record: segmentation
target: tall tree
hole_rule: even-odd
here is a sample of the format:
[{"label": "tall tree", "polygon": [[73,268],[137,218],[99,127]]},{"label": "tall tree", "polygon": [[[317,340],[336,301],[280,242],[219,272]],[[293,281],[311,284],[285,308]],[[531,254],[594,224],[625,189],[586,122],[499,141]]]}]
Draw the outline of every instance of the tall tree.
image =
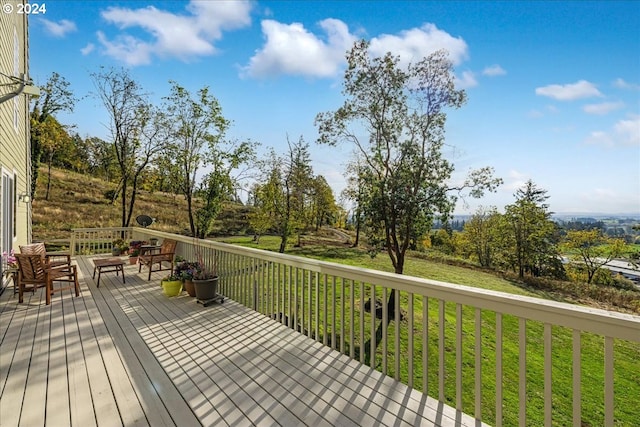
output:
[{"label": "tall tree", "polygon": [[198,172],[207,164],[215,161],[216,157],[221,153],[220,147],[230,123],[223,117],[220,103],[210,92],[208,87],[203,87],[193,94],[173,80],[170,94],[164,98],[165,102],[164,108],[170,125],[171,152],[174,156],[174,160],[180,169],[179,188],[186,200],[191,233],[195,237],[197,233],[197,226],[195,217],[194,194],[197,188]]},{"label": "tall tree", "polygon": [[399,58],[388,53],[382,57],[372,58],[369,53],[369,42],[359,40],[347,55],[348,68],[345,72],[343,94],[348,98],[339,110],[319,114],[316,119],[320,134],[318,142],[328,144],[346,141],[353,143],[364,167],[360,177],[366,192],[363,206],[368,225],[369,241],[375,245],[374,250],[386,250],[396,273],[403,274],[405,255],[412,238],[423,235],[429,230],[435,216],[447,217],[455,206],[456,197],[451,192],[470,188],[472,196],[481,196],[485,189],[494,189],[501,181],[491,177],[492,171],[488,168],[472,172],[464,183],[452,187],[449,182],[454,167],[442,154],[447,108],[459,108],[467,100],[464,91],[455,89],[452,65],[445,51],[438,51],[404,69],[399,65]]},{"label": "tall tree", "polygon": [[92,79],[97,92],[97,96],[102,102],[110,118],[109,127],[120,176],[119,188],[121,196],[121,223],[123,227],[129,226],[132,216],[135,203],[138,181],[143,171],[149,164],[154,155],[162,149],[164,140],[162,136],[162,116],[148,104],[147,97],[139,83],[134,80],[126,69],[103,68],[99,71],[91,74]]},{"label": "tall tree", "polygon": [[39,166],[43,150],[41,138],[43,134],[39,128],[45,121],[49,117],[63,111],[72,112],[77,101],[70,88],[70,83],[62,76],[58,72],[53,72],[45,83],[41,88],[42,95],[36,99],[31,114],[31,168],[32,176],[31,189],[32,197],[35,197],[36,187],[39,171]]},{"label": "tall tree", "polygon": [[537,187],[530,179],[522,188],[518,189],[514,195],[516,202],[505,207],[505,227],[504,231],[511,239],[514,245],[508,250],[511,255],[511,263],[521,279],[527,273],[535,276],[539,276],[558,268],[558,251],[557,247],[558,239],[557,227],[551,219],[551,214],[548,210],[548,206],[545,202],[548,198],[546,190]]},{"label": "tall tree", "polygon": [[[446,117],[445,109],[462,107],[466,99],[464,91],[455,89],[452,63],[448,59],[446,51],[437,51],[406,68],[400,67],[400,58],[388,53],[381,57],[372,57],[369,51],[369,42],[357,41],[348,54],[342,93],[348,98],[339,110],[319,114],[315,119],[319,130],[319,143],[330,144],[347,141],[354,145],[367,170],[363,181],[366,193],[363,205],[369,243],[374,251],[386,251],[397,274],[403,274],[406,253],[411,241],[427,232],[436,216],[447,217],[455,205],[456,197],[450,192],[471,188],[471,196],[481,196],[485,189],[494,189],[501,181],[491,177],[492,171],[488,168],[472,172],[464,183],[452,187],[449,182],[454,166],[444,158],[442,151],[444,141]],[[388,317],[395,318],[395,292],[391,292],[388,302]],[[383,332],[381,323],[375,335],[380,339]],[[369,346],[365,343],[365,351],[369,351]]]}]

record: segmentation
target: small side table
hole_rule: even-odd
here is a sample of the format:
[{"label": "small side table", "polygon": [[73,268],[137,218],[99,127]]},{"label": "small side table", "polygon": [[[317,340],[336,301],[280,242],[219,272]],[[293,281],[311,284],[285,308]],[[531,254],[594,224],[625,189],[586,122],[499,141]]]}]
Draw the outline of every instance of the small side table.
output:
[{"label": "small side table", "polygon": [[123,260],[120,258],[103,258],[99,259],[94,259],[93,262],[94,264],[93,279],[95,279],[96,271],[98,272],[97,288],[100,286],[100,279],[101,273],[112,272],[116,272],[117,276],[121,271],[122,275],[123,285],[125,282],[125,277],[123,268],[124,264]]}]

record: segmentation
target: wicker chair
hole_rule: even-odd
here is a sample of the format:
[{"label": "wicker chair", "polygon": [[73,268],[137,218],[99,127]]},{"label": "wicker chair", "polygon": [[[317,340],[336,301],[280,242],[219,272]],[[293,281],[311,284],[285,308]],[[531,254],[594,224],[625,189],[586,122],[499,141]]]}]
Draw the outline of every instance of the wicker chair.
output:
[{"label": "wicker chair", "polygon": [[[80,291],[77,272],[77,267],[74,265],[63,265],[54,267],[50,267],[46,265],[41,255],[37,254],[15,254],[18,265],[18,277],[19,303],[23,303],[23,292],[28,289],[32,291],[39,287],[46,287],[46,303],[48,306],[51,302],[51,294],[69,289],[75,289],[76,296],[80,296]],[[54,282],[63,282],[68,284],[65,286],[54,287]]]},{"label": "wicker chair", "polygon": [[[170,270],[173,272],[176,247],[177,245],[177,241],[170,239],[164,239],[160,248],[160,252],[140,255],[138,259],[139,265],[139,271],[140,273],[143,266],[149,267],[148,280],[151,280],[151,275],[152,271]],[[169,268],[163,268],[163,263],[169,262]],[[158,263],[158,269],[153,270],[153,265]]]}]

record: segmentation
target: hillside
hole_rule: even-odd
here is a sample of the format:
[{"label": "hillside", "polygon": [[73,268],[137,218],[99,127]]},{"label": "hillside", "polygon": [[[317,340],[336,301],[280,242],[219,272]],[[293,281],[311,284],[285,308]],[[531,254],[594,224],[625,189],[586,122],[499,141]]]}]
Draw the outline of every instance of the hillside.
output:
[{"label": "hillside", "polygon": [[[68,240],[72,228],[117,227],[121,226],[121,202],[119,198],[114,204],[105,197],[105,193],[116,188],[116,184],[82,174],[60,169],[53,169],[49,200],[45,200],[47,178],[46,169],[41,169],[35,198],[33,202],[33,240],[51,241],[59,239]],[[157,220],[152,227],[157,230],[181,234],[188,231],[189,225],[185,198],[179,195],[140,190],[137,197],[131,225],[136,226],[135,217],[142,214],[149,215]],[[241,220],[246,217],[246,208],[241,205],[227,205],[220,217],[218,228],[224,227],[235,232],[241,231],[246,223]]]}]

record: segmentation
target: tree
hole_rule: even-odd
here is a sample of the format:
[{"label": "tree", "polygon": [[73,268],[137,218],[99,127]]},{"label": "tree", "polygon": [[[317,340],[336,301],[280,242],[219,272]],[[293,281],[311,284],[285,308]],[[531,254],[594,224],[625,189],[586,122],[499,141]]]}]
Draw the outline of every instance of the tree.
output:
[{"label": "tree", "polygon": [[500,216],[495,207],[487,209],[483,208],[479,208],[473,216],[465,223],[461,237],[461,243],[464,247],[463,250],[473,255],[478,261],[481,266],[488,268],[492,268],[494,263],[494,259],[498,251],[499,233]]},{"label": "tree", "polygon": [[116,193],[121,193],[121,223],[123,227],[128,227],[132,217],[140,177],[155,155],[163,149],[165,140],[162,132],[166,127],[163,115],[152,107],[147,101],[147,97],[142,88],[130,75],[126,69],[104,69],[91,75],[97,92],[97,96],[102,102],[110,118],[109,129],[111,136],[120,175],[119,189]]},{"label": "tree", "polygon": [[376,250],[386,250],[396,273],[402,274],[406,252],[412,237],[424,235],[429,229],[435,216],[447,217],[453,209],[456,199],[450,192],[471,188],[471,196],[480,197],[485,189],[494,189],[501,181],[491,177],[491,170],[487,168],[472,172],[464,183],[458,186],[448,185],[454,166],[442,156],[446,117],[445,108],[459,108],[467,100],[464,91],[455,89],[452,66],[445,51],[437,51],[405,70],[399,66],[399,58],[389,53],[380,58],[370,58],[367,41],[358,41],[347,55],[348,66],[345,74],[343,94],[348,98],[339,110],[318,114],[316,124],[319,128],[319,143],[330,144],[346,141],[353,143],[363,166],[359,179],[365,190],[363,206],[370,241]]},{"label": "tree", "polygon": [[624,252],[625,242],[621,239],[614,239],[604,235],[601,230],[597,229],[588,230],[568,231],[565,241],[563,245],[564,249],[572,254],[571,258],[583,265],[587,272],[587,282],[591,283],[598,270],[609,263],[613,259],[619,256]]},{"label": "tree", "polygon": [[530,179],[522,188],[518,189],[514,195],[516,202],[505,207],[503,232],[511,238],[513,243],[508,249],[512,267],[517,271],[520,278],[524,278],[525,272],[537,277],[559,268],[559,256],[557,248],[558,236],[558,230],[554,222],[550,220],[551,214],[548,210],[548,205],[544,203],[548,198],[546,191],[537,187]]},{"label": "tree", "polygon": [[233,199],[238,182],[242,178],[241,174],[233,176],[232,171],[237,170],[241,164],[245,164],[255,159],[255,155],[254,144],[248,140],[235,145],[228,146],[227,149],[219,151],[213,158],[211,162],[212,171],[205,176],[199,193],[202,197],[205,205],[197,209],[195,213],[196,223],[196,234],[198,238],[206,238],[211,231],[214,222],[221,210],[223,202]]},{"label": "tree", "polygon": [[41,88],[42,95],[35,101],[31,115],[31,170],[32,174],[31,191],[32,197],[35,197],[37,181],[39,173],[39,166],[43,149],[42,145],[41,136],[43,133],[40,127],[48,117],[52,117],[57,113],[63,111],[72,112],[77,101],[69,87],[70,83],[62,76],[56,72],[53,72],[47,81]]},{"label": "tree", "polygon": [[312,210],[312,214],[310,217],[313,221],[313,225],[316,231],[325,224],[328,224],[337,212],[337,208],[333,192],[331,188],[324,177],[320,175],[312,178],[311,184],[312,192],[311,196]]},{"label": "tree", "polygon": [[360,236],[362,224],[364,220],[363,215],[363,205],[365,198],[364,178],[366,170],[364,166],[356,156],[356,159],[348,164],[346,169],[347,181],[347,187],[343,190],[342,195],[343,198],[352,202],[353,204],[353,220],[355,224],[355,228],[356,234],[354,242],[352,246],[355,248],[359,246]]},{"label": "tree", "polygon": [[[301,238],[301,233],[309,222],[310,213],[310,197],[312,193],[313,173],[310,163],[310,157],[307,145],[301,137],[296,143],[291,143],[287,137],[288,151],[284,156],[278,156],[273,150],[270,154],[267,161],[262,163],[264,181],[255,188],[254,193],[256,212],[252,213],[251,223],[255,230],[265,230],[270,228],[280,236],[279,252],[284,253],[287,244],[291,236],[297,235],[299,246]],[[265,225],[270,221],[269,228]]]},{"label": "tree", "polygon": [[[452,186],[449,182],[455,166],[444,158],[442,151],[445,138],[446,108],[460,108],[466,100],[464,90],[455,90],[453,68],[445,50],[438,51],[404,69],[399,66],[399,58],[389,53],[376,59],[370,56],[368,42],[358,40],[347,55],[347,65],[343,85],[343,93],[347,99],[338,110],[319,114],[315,119],[319,130],[319,143],[330,144],[346,141],[353,143],[365,169],[361,178],[365,189],[363,208],[367,226],[367,236],[373,252],[386,251],[397,274],[403,274],[406,253],[411,241],[427,232],[436,216],[447,218],[455,207],[456,197],[451,193],[469,188],[473,197],[480,197],[486,189],[492,190],[502,181],[492,178],[492,169],[486,168],[471,173],[464,183]],[[389,316],[393,318],[395,314],[395,292],[391,292],[388,302]],[[375,334],[382,336],[381,326]]]},{"label": "tree", "polygon": [[35,135],[39,145],[41,154],[44,156],[47,166],[47,185],[46,189],[45,200],[49,200],[51,187],[51,171],[54,155],[62,149],[66,145],[71,144],[71,138],[63,126],[53,116],[48,115],[41,122],[35,121],[32,124],[32,135]]},{"label": "tree", "polygon": [[184,195],[186,200],[191,233],[195,237],[197,233],[197,226],[195,218],[194,196],[197,186],[198,171],[209,163],[214,162],[221,151],[219,147],[230,124],[223,116],[221,106],[216,98],[209,92],[209,88],[205,86],[193,94],[173,80],[170,94],[164,98],[165,102],[164,108],[170,127],[171,151],[175,163],[179,166],[180,172],[178,183],[180,192]]}]

